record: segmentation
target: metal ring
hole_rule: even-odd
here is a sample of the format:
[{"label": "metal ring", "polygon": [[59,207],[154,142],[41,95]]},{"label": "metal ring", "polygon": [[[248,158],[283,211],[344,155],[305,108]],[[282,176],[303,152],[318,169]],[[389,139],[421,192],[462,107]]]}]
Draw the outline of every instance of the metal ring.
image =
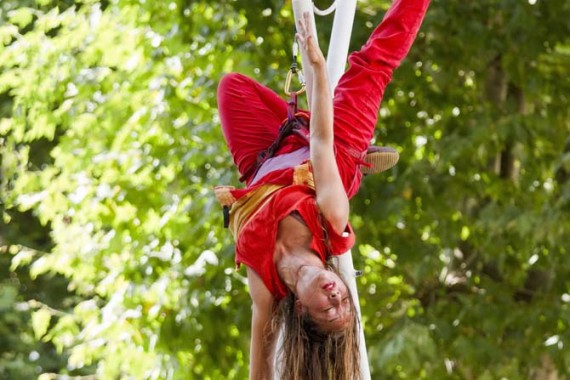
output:
[{"label": "metal ring", "polygon": [[[295,91],[290,91],[290,87],[293,74],[293,70],[290,69],[287,75],[284,90],[286,95],[292,95],[290,94],[294,93],[297,95],[301,94],[305,91],[306,87],[306,85],[303,80],[302,82],[301,80],[301,87],[299,90]],[[297,73],[300,79],[302,77],[302,73],[300,69],[297,69]]]}]

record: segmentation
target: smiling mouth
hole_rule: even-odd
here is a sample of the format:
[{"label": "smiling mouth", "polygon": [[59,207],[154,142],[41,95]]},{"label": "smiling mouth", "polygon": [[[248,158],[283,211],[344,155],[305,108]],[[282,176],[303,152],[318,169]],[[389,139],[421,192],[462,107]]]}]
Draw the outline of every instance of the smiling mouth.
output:
[{"label": "smiling mouth", "polygon": [[333,290],[335,286],[335,282],[329,282],[322,286],[322,289],[328,291]]}]

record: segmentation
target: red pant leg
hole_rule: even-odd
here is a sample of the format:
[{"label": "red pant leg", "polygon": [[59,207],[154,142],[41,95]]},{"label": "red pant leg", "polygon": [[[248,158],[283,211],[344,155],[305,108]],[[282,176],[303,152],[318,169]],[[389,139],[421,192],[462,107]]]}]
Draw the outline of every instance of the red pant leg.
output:
[{"label": "red pant leg", "polygon": [[363,155],[373,137],[380,105],[385,89],[392,77],[393,72],[408,53],[418,31],[429,4],[430,0],[395,0],[380,25],[376,28],[360,51],[351,54],[349,58],[349,68],[341,78],[335,90],[334,99],[334,115],[335,143],[341,155],[337,158],[339,169],[349,196],[354,195],[359,188],[361,175],[357,164],[350,157]]},{"label": "red pant leg", "polygon": [[218,87],[218,105],[223,134],[241,176],[245,175],[248,170],[257,164],[257,155],[270,146],[277,137],[280,124],[287,116],[287,102],[281,98],[273,91],[250,78],[240,74],[232,73],[224,76],[221,80]]}]

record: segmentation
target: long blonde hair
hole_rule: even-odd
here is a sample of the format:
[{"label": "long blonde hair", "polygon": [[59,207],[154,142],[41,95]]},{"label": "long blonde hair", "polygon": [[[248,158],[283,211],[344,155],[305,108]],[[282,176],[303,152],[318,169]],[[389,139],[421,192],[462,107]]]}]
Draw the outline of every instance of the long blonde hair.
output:
[{"label": "long blonde hair", "polygon": [[[296,296],[291,292],[280,302],[273,319],[272,328],[275,332],[282,327],[282,345],[277,348],[277,372],[280,380],[360,380],[360,362],[358,345],[359,329],[358,315],[349,289],[347,285],[351,307],[351,319],[348,327],[340,331],[322,331],[308,314],[297,312],[295,306]],[[334,266],[328,263],[327,267],[340,275]]]}]

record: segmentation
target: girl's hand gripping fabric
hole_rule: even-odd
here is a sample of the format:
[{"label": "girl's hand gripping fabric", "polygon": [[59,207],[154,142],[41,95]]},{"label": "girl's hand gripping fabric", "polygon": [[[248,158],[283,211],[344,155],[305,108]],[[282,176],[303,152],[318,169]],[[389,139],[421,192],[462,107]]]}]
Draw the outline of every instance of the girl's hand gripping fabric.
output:
[{"label": "girl's hand gripping fabric", "polygon": [[310,14],[306,11],[300,19],[299,18],[297,28],[298,28],[297,39],[299,40],[301,47],[305,52],[308,59],[310,63],[313,67],[318,66],[325,66],[326,62],[323,54],[315,40],[316,37],[312,34],[312,29]]}]

